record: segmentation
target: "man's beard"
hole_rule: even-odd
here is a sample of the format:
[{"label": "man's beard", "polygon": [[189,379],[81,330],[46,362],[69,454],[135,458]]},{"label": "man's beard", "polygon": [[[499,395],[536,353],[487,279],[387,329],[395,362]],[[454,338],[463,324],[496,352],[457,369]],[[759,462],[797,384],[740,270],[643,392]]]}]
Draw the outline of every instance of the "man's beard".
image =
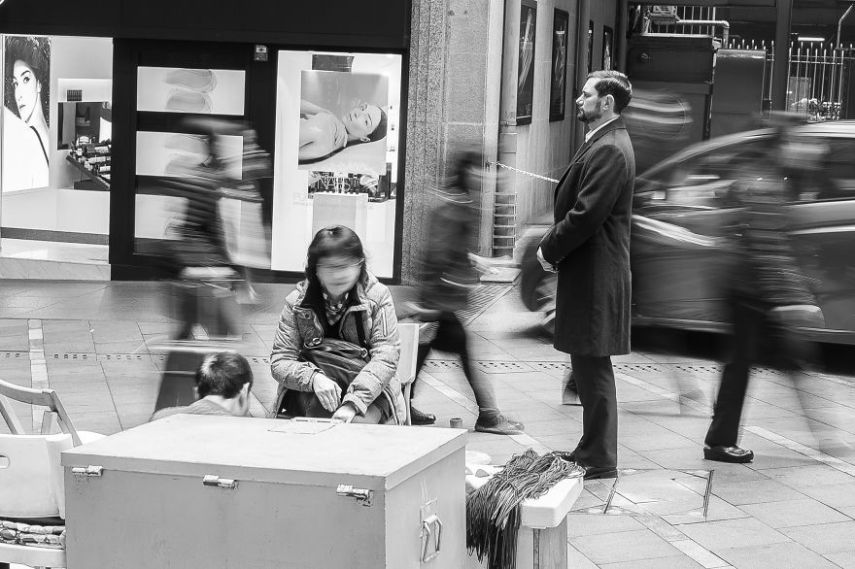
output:
[{"label": "man's beard", "polygon": [[577,119],[584,123],[584,124],[588,124],[601,118],[603,114],[602,109],[602,102],[599,102],[594,110],[590,112],[586,112],[582,107],[579,107],[577,113]]}]

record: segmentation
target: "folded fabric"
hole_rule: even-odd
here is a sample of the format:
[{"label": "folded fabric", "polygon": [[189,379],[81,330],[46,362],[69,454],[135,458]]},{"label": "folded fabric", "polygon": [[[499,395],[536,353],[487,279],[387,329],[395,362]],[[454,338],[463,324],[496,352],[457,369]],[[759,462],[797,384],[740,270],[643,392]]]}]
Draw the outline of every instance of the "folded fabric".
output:
[{"label": "folded fabric", "polygon": [[0,543],[56,549],[65,549],[65,526],[42,526],[34,524],[29,524],[7,520],[0,520]]}]

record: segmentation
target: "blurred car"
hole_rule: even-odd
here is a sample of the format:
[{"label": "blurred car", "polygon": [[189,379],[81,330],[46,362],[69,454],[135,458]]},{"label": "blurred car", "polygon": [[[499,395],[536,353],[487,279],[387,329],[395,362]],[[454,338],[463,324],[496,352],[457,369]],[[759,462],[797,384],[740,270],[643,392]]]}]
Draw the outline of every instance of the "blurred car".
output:
[{"label": "blurred car", "polygon": [[[633,324],[700,331],[722,332],[727,329],[723,292],[726,279],[733,274],[726,270],[729,255],[725,239],[726,229],[739,216],[740,166],[763,155],[773,131],[762,129],[734,134],[696,144],[650,168],[636,179],[632,226]],[[833,121],[801,125],[793,130],[787,148],[788,175],[780,182],[786,185],[792,225],[789,231],[800,268],[809,279],[825,321],[825,327],[804,329],[811,339],[821,342],[855,344],[855,215],[855,121]],[[517,255],[521,268],[520,294],[527,309],[544,312],[544,327],[552,331],[556,277],[543,271],[535,257],[541,236],[552,224],[551,213],[533,220],[518,239]]]}]

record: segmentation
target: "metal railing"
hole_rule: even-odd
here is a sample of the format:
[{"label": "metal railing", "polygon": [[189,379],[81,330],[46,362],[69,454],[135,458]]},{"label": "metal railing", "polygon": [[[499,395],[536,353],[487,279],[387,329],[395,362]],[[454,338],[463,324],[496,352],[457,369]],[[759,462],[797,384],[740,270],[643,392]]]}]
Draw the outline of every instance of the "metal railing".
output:
[{"label": "metal railing", "polygon": [[[845,119],[846,100],[855,67],[855,47],[851,44],[837,47],[832,44],[807,44],[800,42],[792,42],[789,47],[788,83],[786,109],[806,114],[810,120],[819,121]],[[730,45],[731,49],[762,50],[766,52],[766,70],[763,89],[764,99],[771,101],[774,63],[774,42],[757,41],[744,39]]]}]

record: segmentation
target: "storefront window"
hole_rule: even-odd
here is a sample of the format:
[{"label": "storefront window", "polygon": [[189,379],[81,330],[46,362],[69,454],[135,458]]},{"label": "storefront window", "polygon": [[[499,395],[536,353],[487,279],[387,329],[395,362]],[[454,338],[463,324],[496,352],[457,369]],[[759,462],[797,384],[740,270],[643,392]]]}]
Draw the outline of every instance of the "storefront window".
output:
[{"label": "storefront window", "polygon": [[280,51],[278,55],[276,141],[273,214],[272,270],[303,271],[308,243],[319,229],[332,224],[342,224],[354,229],[363,241],[372,271],[380,277],[393,277],[394,263],[401,81],[401,56],[390,54],[332,53],[295,51]]},{"label": "storefront window", "polygon": [[109,226],[109,199],[112,125],[112,40],[107,38],[8,35],[2,37],[4,70],[0,178],[2,189],[0,204],[0,235],[5,241],[9,239],[33,242],[62,242],[102,246],[102,250],[87,253],[87,260],[106,261]]}]

